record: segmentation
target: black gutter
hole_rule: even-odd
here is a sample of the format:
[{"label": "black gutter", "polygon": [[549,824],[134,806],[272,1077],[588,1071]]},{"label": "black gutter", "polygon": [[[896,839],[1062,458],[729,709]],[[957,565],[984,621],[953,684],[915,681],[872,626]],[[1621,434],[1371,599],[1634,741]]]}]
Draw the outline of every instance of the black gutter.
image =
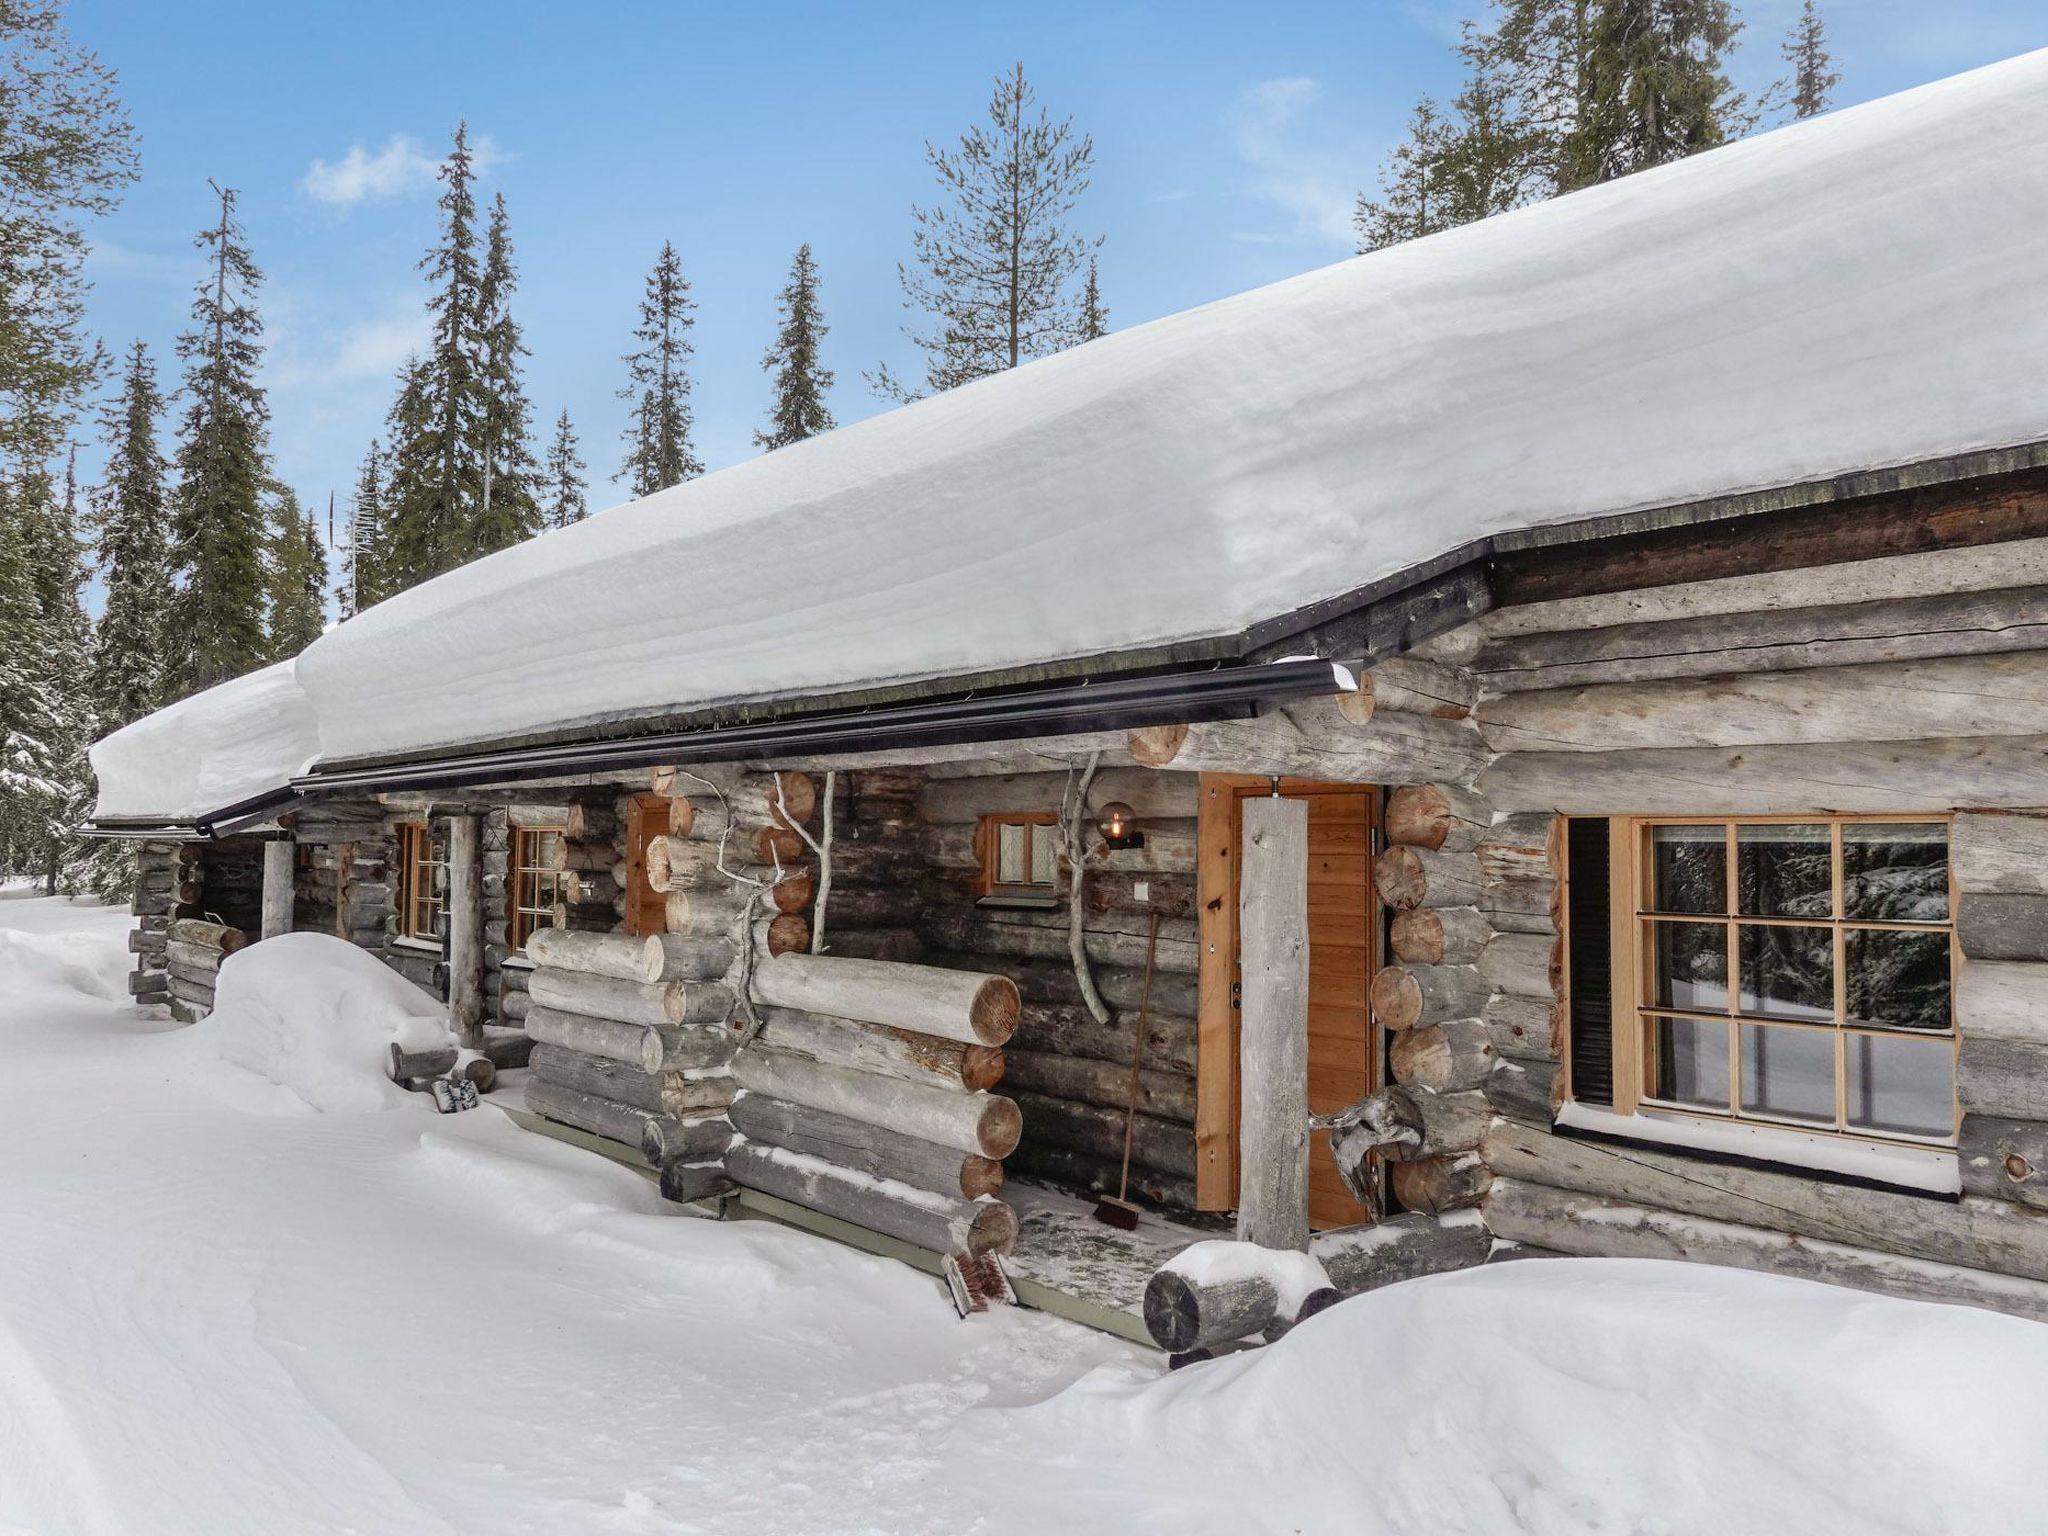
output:
[{"label": "black gutter", "polygon": [[[1059,686],[790,719],[625,738],[452,756],[438,761],[308,773],[292,780],[292,792],[460,788],[566,775],[705,761],[747,761],[779,756],[854,753],[1064,735],[1162,724],[1252,717],[1260,702],[1340,691],[1344,672],[1327,660],[1307,659]],[[228,811],[206,819],[208,825],[226,820]]]}]

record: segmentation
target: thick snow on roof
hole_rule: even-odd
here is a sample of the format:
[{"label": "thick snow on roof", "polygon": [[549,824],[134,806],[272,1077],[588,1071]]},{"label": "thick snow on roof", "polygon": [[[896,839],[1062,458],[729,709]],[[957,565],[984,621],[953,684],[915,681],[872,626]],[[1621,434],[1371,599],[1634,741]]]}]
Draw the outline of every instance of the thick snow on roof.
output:
[{"label": "thick snow on roof", "polygon": [[192,696],[133,723],[97,742],[88,753],[99,784],[95,817],[183,823],[280,787],[307,767],[319,748],[312,708],[295,680],[293,662],[281,662]]},{"label": "thick snow on roof", "polygon": [[1231,634],[1498,532],[1824,477],[2047,437],[2048,51],[1771,133],[1662,169],[1338,265],[1132,330],[672,489],[461,569],[376,608],[316,641],[299,664],[328,758],[404,753],[741,699],[814,694]]}]

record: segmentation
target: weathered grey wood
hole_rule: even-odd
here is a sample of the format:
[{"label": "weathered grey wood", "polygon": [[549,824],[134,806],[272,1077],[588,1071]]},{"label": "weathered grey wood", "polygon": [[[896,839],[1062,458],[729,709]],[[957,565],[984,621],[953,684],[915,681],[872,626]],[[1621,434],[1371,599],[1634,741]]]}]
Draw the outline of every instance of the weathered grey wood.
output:
[{"label": "weathered grey wood", "polygon": [[[1016,1089],[1012,1095],[1022,1114],[1024,1135],[1036,1148],[1063,1148],[1113,1178],[1121,1159],[1125,1136],[1126,1112]],[[1131,1119],[1132,1164],[1192,1180],[1195,1169],[1195,1145],[1192,1125],[1141,1114]]]},{"label": "weathered grey wood", "polygon": [[1564,813],[1609,814],[1620,804],[1639,814],[1767,814],[1779,812],[1941,810],[1962,806],[2029,807],[2048,803],[2048,737],[1977,737],[1914,742],[1883,741],[1812,745],[1644,750],[1611,753],[1529,752],[1503,755],[1480,776],[1480,787],[1499,805],[1534,807]]},{"label": "weathered grey wood", "polygon": [[295,890],[295,848],[289,839],[274,839],[264,843],[263,854],[260,918],[260,936],[268,938],[291,931]]},{"label": "weathered grey wood", "polygon": [[1950,846],[1953,880],[1959,892],[2048,895],[2048,815],[2033,813],[1961,813],[1952,820]]},{"label": "weathered grey wood", "polygon": [[738,1187],[721,1162],[698,1162],[672,1160],[661,1164],[658,1186],[664,1199],[680,1204],[715,1198],[730,1193]]},{"label": "weathered grey wood", "polygon": [[817,1158],[742,1141],[727,1152],[726,1169],[741,1186],[755,1189],[936,1253],[1001,1253],[1013,1248],[1018,1224],[1013,1210],[998,1199],[952,1199],[927,1191],[896,1190]]},{"label": "weathered grey wood", "polygon": [[[1137,1009],[1117,1006],[1108,1025],[1099,1024],[1081,1005],[1026,1001],[1022,1005],[1019,1026],[1008,1047],[1116,1063],[1129,1063],[1136,1044]],[[1195,1069],[1197,1031],[1195,1018],[1153,1012],[1146,1017],[1145,1059],[1159,1069],[1192,1075]]]},{"label": "weathered grey wood", "polygon": [[[928,824],[974,823],[987,814],[1059,810],[1068,778],[1065,770],[1002,775],[932,776],[917,794],[917,813]],[[1101,768],[1091,785],[1090,810],[1117,801],[1129,804],[1140,821],[1193,818],[1198,812],[1199,781],[1191,775],[1138,768]]]},{"label": "weathered grey wood", "polygon": [[762,1009],[758,1043],[831,1065],[869,1072],[924,1085],[971,1092],[992,1089],[1005,1075],[1007,1056],[1005,1048],[960,1042],[860,1021],[790,1009],[771,1007]]},{"label": "weathered grey wood", "polygon": [[1960,894],[1956,907],[1957,934],[1963,953],[1972,960],[2048,960],[2048,894],[1972,892]]},{"label": "weathered grey wood", "polygon": [[1967,1114],[1963,1117],[1959,1142],[1959,1157],[1963,1188],[1967,1194],[2013,1202],[2048,1212],[2048,1123],[2032,1120],[2005,1119],[1979,1114]]},{"label": "weathered grey wood", "polygon": [[1562,1059],[1567,1026],[1567,1014],[1562,1002],[1497,994],[1489,998],[1482,1012],[1482,1023],[1497,1055],[1512,1059],[1556,1063]]},{"label": "weathered grey wood", "polygon": [[181,918],[171,922],[166,931],[170,942],[213,948],[224,955],[245,947],[251,940],[244,930],[208,920],[193,918]]},{"label": "weathered grey wood", "polygon": [[[1022,998],[1035,1005],[1078,1005],[1081,1000],[1071,964],[1062,961],[1028,960],[1016,957],[980,956],[939,948],[926,954],[925,963],[948,969],[972,970],[1009,977],[1019,989]],[[1181,973],[1155,974],[1152,985],[1151,1006],[1161,1016],[1190,1018],[1199,1012],[1198,977]],[[1140,1006],[1143,981],[1141,972],[1119,967],[1098,967],[1095,979],[1102,998],[1115,1010],[1136,1011]]]},{"label": "weathered grey wood", "polygon": [[1406,1210],[1439,1215],[1480,1205],[1491,1187],[1493,1175],[1476,1151],[1452,1156],[1443,1156],[1392,1163],[1389,1177],[1395,1198]]},{"label": "weathered grey wood", "polygon": [[818,1157],[841,1167],[954,1197],[970,1199],[1001,1193],[1004,1166],[1000,1160],[923,1140],[863,1120],[792,1103],[749,1091],[736,1098],[728,1113],[734,1125],[747,1139]]},{"label": "weathered grey wood", "polygon": [[1478,694],[1478,681],[1468,670],[1410,655],[1388,657],[1359,672],[1359,687],[1356,695],[1338,695],[1340,709],[1347,719],[1363,724],[1377,711],[1390,710],[1457,720],[1470,715]]},{"label": "weathered grey wood", "polygon": [[1408,966],[1386,965],[1375,974],[1367,995],[1373,1019],[1383,1028],[1396,1031],[1424,1027],[1457,1019],[1477,1019],[1492,991],[1474,966]]},{"label": "weathered grey wood", "polygon": [[1278,1297],[1273,1283],[1261,1274],[1201,1283],[1169,1267],[1156,1271],[1147,1283],[1141,1308],[1148,1331],[1159,1348],[1177,1354],[1201,1348],[1207,1348],[1265,1332],[1279,1314]]},{"label": "weathered grey wood", "polygon": [[[1007,1171],[1018,1176],[1027,1176],[1085,1193],[1116,1192],[1122,1183],[1120,1151],[1115,1157],[1105,1156],[1039,1139],[1027,1138],[1004,1164]],[[1195,1183],[1191,1174],[1178,1174],[1151,1168],[1134,1161],[1129,1174],[1128,1197],[1174,1210],[1193,1211],[1196,1205]],[[1038,1128],[1034,1117],[1032,1132],[1036,1138]],[[1192,1132],[1185,1133],[1192,1148]]]},{"label": "weathered grey wood", "polygon": [[2048,651],[1828,668],[1794,672],[1747,672],[1694,679],[1623,683],[1511,693],[1488,701],[1477,714],[1483,735],[1495,751],[1612,751],[1638,748],[1808,743],[2048,733]]},{"label": "weathered grey wood", "polygon": [[167,989],[171,997],[205,1012],[210,1012],[214,1004],[214,988],[175,976],[168,976]]},{"label": "weathered grey wood", "polygon": [[1503,1058],[1481,1085],[1489,1105],[1500,1115],[1548,1127],[1552,1121],[1561,1102],[1559,1073],[1554,1065],[1540,1060]]},{"label": "weathered grey wood", "polygon": [[[967,908],[933,912],[922,931],[951,948],[989,955],[1050,959],[1069,956],[1068,913],[1041,909]],[[1083,936],[1084,951],[1092,964],[1142,970],[1150,943],[1146,934],[1114,931],[1097,920],[1113,914],[1086,914]],[[1193,974],[1199,970],[1200,951],[1194,918],[1162,920],[1155,961],[1156,971]]]},{"label": "weathered grey wood", "polygon": [[406,1084],[418,1079],[444,1076],[455,1069],[460,1052],[453,1046],[410,1051],[393,1042],[390,1047],[386,1065],[387,1077],[395,1083]]},{"label": "weathered grey wood", "polygon": [[[1198,829],[1196,819],[1149,821],[1143,828],[1146,843],[1136,849],[1104,850],[1098,837],[1089,837],[1091,872],[1185,874],[1193,872],[1198,855]],[[974,828],[964,825],[938,825],[921,828],[914,847],[931,867],[943,870],[977,870],[981,859],[974,843]],[[849,862],[849,871],[863,867],[856,856]],[[884,857],[900,857],[902,850],[885,850]],[[886,872],[872,878],[891,878]],[[852,848],[841,850],[851,856]]]},{"label": "weathered grey wood", "polygon": [[563,971],[542,967],[530,973],[529,990],[535,1004],[596,1018],[606,1018],[628,1023],[655,1025],[717,1021],[729,1015],[733,1001],[731,989],[720,982],[677,981],[650,985],[586,973]]},{"label": "weathered grey wood", "polygon": [[760,961],[753,973],[753,996],[768,1004],[857,1019],[970,1043],[1002,1045],[1014,1031],[1020,1007],[1017,985],[1005,976],[837,957],[789,954]]},{"label": "weathered grey wood", "polygon": [[1971,960],[1959,969],[1954,1004],[1958,1027],[1965,1038],[1986,1037],[2048,1043],[2048,964],[2025,961]]},{"label": "weathered grey wood", "polygon": [[1238,919],[1241,981],[1239,1090],[1239,1239],[1278,1249],[1308,1248],[1308,1005],[1309,975],[1307,909],[1308,838],[1306,801],[1267,795],[1242,801]]},{"label": "weathered grey wood", "polygon": [[1958,1043],[1956,1094],[1964,1114],[1982,1114],[2011,1119],[2048,1120],[2048,1031],[2025,1040],[1973,1033],[1965,1029]]},{"label": "weathered grey wood", "polygon": [[1487,943],[1478,960],[1478,974],[1493,991],[1547,1000],[1557,995],[1561,976],[1561,964],[1557,939],[1546,935],[1524,934],[1499,934]]},{"label": "weathered grey wood", "polygon": [[639,1150],[656,1166],[672,1159],[703,1160],[720,1156],[731,1137],[730,1125],[721,1114],[701,1113],[684,1116],[661,1114],[572,1088],[537,1072],[529,1074],[524,1088],[526,1108],[531,1112]]},{"label": "weathered grey wood", "polygon": [[457,815],[448,820],[447,906],[448,938],[447,970],[449,1022],[458,1042],[472,1048],[480,1043],[483,1017],[483,950],[479,860],[480,846],[480,819],[473,815]]},{"label": "weathered grey wood", "polygon": [[1340,1174],[1361,1203],[1372,1198],[1374,1154],[1398,1161],[1464,1153],[1475,1149],[1493,1112],[1484,1094],[1477,1092],[1439,1093],[1418,1085],[1396,1085],[1385,1088],[1343,1111],[1318,1117],[1318,1124],[1330,1130],[1332,1155]]},{"label": "weathered grey wood", "polygon": [[2020,587],[1987,592],[1952,593],[1607,626],[1597,630],[1518,636],[1487,643],[1471,665],[1493,693],[1740,672],[1754,673],[2048,649],[2048,587]]},{"label": "weathered grey wood", "polygon": [[611,840],[618,830],[617,814],[611,806],[571,801],[552,805],[538,804],[513,804],[504,808],[509,826],[521,828],[561,828],[570,840],[602,843]]},{"label": "weathered grey wood", "polygon": [[1713,1162],[1643,1146],[1616,1147],[1578,1138],[1557,1136],[1529,1124],[1497,1120],[1487,1131],[1480,1150],[1497,1177],[1531,1181],[1674,1212],[2048,1281],[2048,1221],[2004,1201],[1966,1198],[1959,1203],[1829,1181],[1826,1176],[1789,1173]]},{"label": "weathered grey wood", "polygon": [[204,945],[169,939],[164,948],[165,959],[171,969],[203,974],[198,979],[210,979],[218,970],[225,957],[220,950]]},{"label": "weathered grey wood", "polygon": [[[1119,1110],[1133,1101],[1132,1074],[1127,1064],[1020,1049],[1013,1044],[1006,1052],[1006,1075],[1010,1087]],[[1195,1117],[1195,1083],[1192,1074],[1144,1068],[1137,1075],[1135,1102],[1140,1113],[1193,1125]]]},{"label": "weathered grey wood", "polygon": [[665,979],[662,941],[656,936],[580,932],[564,929],[540,929],[527,938],[526,953],[536,966],[584,973],[649,985]]},{"label": "weathered grey wood", "polygon": [[1170,760],[1153,764],[1191,771],[1243,772],[1362,783],[1437,781],[1468,783],[1485,760],[1487,752],[1472,723],[1392,710],[1375,711],[1362,725],[1345,718],[1336,695],[1294,701],[1251,719],[1192,724]]},{"label": "weathered grey wood", "polygon": [[525,1030],[536,1043],[560,1047],[596,1057],[612,1060],[649,1074],[662,1069],[664,1048],[659,1033],[649,1025],[585,1016],[536,1003],[525,1016]]},{"label": "weathered grey wood", "polygon": [[1475,792],[1454,784],[1418,784],[1398,787],[1387,796],[1382,821],[1388,844],[1454,851],[1473,847],[1483,838],[1492,820],[1492,807]]},{"label": "weathered grey wood", "polygon": [[643,1123],[639,1145],[643,1156],[650,1165],[658,1168],[673,1162],[696,1163],[723,1157],[733,1141],[733,1131],[729,1120],[722,1112],[684,1116],[648,1116]]},{"label": "weathered grey wood", "polygon": [[1978,1306],[2048,1320],[2048,1284],[1922,1258],[1904,1258],[1870,1247],[1855,1247],[1827,1240],[1795,1239],[1781,1232],[1658,1210],[1513,1179],[1496,1179],[1485,1205],[1486,1221],[1496,1236],[1572,1255],[1680,1259],[1797,1276],[1856,1288],[1932,1301]]},{"label": "weathered grey wood", "polygon": [[1442,1220],[1422,1212],[1391,1216],[1371,1226],[1317,1234],[1311,1249],[1339,1290],[1350,1296],[1391,1284],[1484,1263],[1493,1239],[1480,1219],[1468,1214]]},{"label": "weathered grey wood", "polygon": [[1397,1083],[1428,1088],[1439,1093],[1453,1093],[1481,1087],[1500,1058],[1493,1052],[1486,1027],[1475,1018],[1460,1018],[1421,1028],[1404,1030],[1393,1035],[1388,1046],[1388,1063]]},{"label": "weathered grey wood", "polygon": [[1410,965],[1472,964],[1495,931],[1486,917],[1476,907],[1449,908],[1420,907],[1395,913],[1389,925],[1389,944],[1397,961]]},{"label": "weathered grey wood", "polygon": [[732,1070],[741,1087],[768,1096],[884,1126],[915,1137],[1000,1160],[1017,1145],[1022,1123],[1018,1107],[1012,1100],[992,1094],[960,1092],[830,1065],[754,1042],[737,1053]]},{"label": "weathered grey wood", "polygon": [[1481,885],[1477,855],[1469,851],[1448,852],[1403,846],[1385,849],[1373,863],[1374,888],[1383,904],[1399,912],[1422,907],[1471,907],[1480,903]]},{"label": "weathered grey wood", "polygon": [[723,1109],[732,1102],[736,1087],[728,1076],[687,1074],[680,1071],[645,1072],[630,1064],[553,1045],[537,1044],[529,1065],[533,1071],[560,1085],[658,1114],[685,1116]]},{"label": "weathered grey wood", "polygon": [[210,991],[216,987],[217,966],[209,964],[193,964],[176,957],[167,957],[165,968],[166,973],[177,981],[205,988]]},{"label": "weathered grey wood", "polygon": [[482,1053],[500,1070],[523,1068],[528,1064],[533,1042],[522,1030],[486,1027]]}]

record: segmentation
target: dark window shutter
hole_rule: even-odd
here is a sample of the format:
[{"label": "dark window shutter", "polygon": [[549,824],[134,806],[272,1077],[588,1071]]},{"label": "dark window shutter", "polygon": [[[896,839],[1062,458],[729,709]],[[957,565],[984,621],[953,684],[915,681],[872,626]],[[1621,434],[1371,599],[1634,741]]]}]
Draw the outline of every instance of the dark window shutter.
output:
[{"label": "dark window shutter", "polygon": [[1613,999],[1610,915],[1609,823],[1601,818],[1572,818],[1567,823],[1568,984],[1572,1095],[1577,1101],[1611,1107],[1614,1101],[1613,1043]]}]

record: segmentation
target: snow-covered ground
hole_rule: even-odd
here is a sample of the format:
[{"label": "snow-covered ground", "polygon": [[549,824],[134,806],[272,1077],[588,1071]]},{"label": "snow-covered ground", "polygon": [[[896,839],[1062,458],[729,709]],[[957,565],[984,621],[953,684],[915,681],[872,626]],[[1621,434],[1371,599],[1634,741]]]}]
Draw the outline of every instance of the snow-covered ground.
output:
[{"label": "snow-covered ground", "polygon": [[1525,1262],[1391,1289],[1335,1307],[1272,1349],[1165,1378],[1155,1358],[1041,1315],[1009,1313],[956,1323],[927,1277],[778,1227],[676,1216],[631,1172],[518,1130],[492,1110],[439,1118],[418,1095],[331,1095],[337,1053],[294,1045],[288,1008],[180,1030],[125,998],[124,912],[0,892],[0,1531],[279,1536],[302,1531],[517,1533],[1146,1532],[2013,1532],[2040,1528],[2034,1437],[2048,1413],[2048,1329],[1982,1314],[1857,1296],[1796,1282],[1648,1263]]}]

